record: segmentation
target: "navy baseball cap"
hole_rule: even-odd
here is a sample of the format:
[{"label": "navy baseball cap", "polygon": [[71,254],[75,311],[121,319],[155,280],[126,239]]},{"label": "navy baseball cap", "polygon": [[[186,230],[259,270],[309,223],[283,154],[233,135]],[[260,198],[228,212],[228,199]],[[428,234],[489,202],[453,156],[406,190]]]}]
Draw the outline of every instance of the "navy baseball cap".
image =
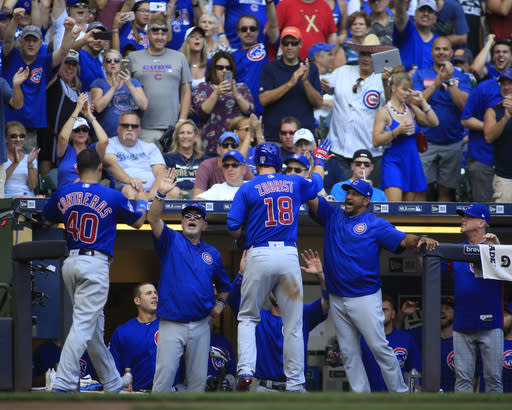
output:
[{"label": "navy baseball cap", "polygon": [[98,29],[103,31],[107,31],[106,27],[105,26],[102,22],[98,21],[94,21],[89,24],[87,29],[86,31],[87,33],[94,29]]},{"label": "navy baseball cap", "polygon": [[490,219],[490,213],[489,208],[485,205],[480,204],[476,203],[472,203],[468,208],[464,210],[458,209],[456,211],[458,215],[462,216],[467,215],[471,217],[478,218],[482,219],[486,221],[486,223],[489,223]]},{"label": "navy baseball cap", "polygon": [[504,311],[512,315],[512,303],[510,302],[505,302],[504,305]]},{"label": "navy baseball cap", "polygon": [[303,155],[302,155],[298,153],[294,153],[283,162],[286,164],[288,164],[288,162],[293,160],[299,162],[305,166],[308,171],[310,167],[310,165],[309,160]]},{"label": "navy baseball cap", "polygon": [[459,62],[471,62],[473,59],[473,55],[470,49],[466,48],[461,48],[463,49],[458,49],[454,51],[453,60],[454,62],[458,61]]},{"label": "navy baseball cap", "polygon": [[322,42],[317,42],[311,46],[308,52],[308,57],[311,61],[313,59],[315,55],[322,51],[328,51],[332,50],[335,46],[335,44],[330,44]]},{"label": "navy baseball cap", "polygon": [[31,0],[18,0],[15,5],[13,9],[13,10],[16,8],[22,8],[26,10],[27,11],[31,11],[31,5],[32,7]]},{"label": "navy baseball cap", "polygon": [[373,157],[370,151],[365,149],[361,149],[356,151],[355,151],[352,159],[355,160],[360,157],[367,158],[371,161],[373,161]]},{"label": "navy baseball cap", "polygon": [[502,74],[498,77],[498,81],[499,83],[501,79],[505,78],[511,80],[512,80],[512,69],[509,68],[501,73]]},{"label": "navy baseball cap", "polygon": [[220,136],[218,141],[219,143],[219,144],[225,141],[226,139],[231,138],[238,144],[240,143],[240,141],[236,133],[235,133],[231,131],[226,131]]},{"label": "navy baseball cap", "polygon": [[223,155],[222,161],[230,157],[233,158],[240,163],[245,163],[245,159],[243,155],[239,151],[233,150],[232,150]]},{"label": "navy baseball cap", "polygon": [[343,184],[342,187],[346,192],[350,189],[354,189],[361,194],[371,199],[373,193],[373,189],[371,185],[367,182],[363,180],[359,179],[355,179],[351,184]]},{"label": "navy baseball cap", "polygon": [[182,215],[184,215],[187,211],[191,211],[193,210],[198,211],[202,214],[205,221],[207,220],[207,212],[205,208],[205,207],[198,203],[193,203],[185,206],[182,210]]}]

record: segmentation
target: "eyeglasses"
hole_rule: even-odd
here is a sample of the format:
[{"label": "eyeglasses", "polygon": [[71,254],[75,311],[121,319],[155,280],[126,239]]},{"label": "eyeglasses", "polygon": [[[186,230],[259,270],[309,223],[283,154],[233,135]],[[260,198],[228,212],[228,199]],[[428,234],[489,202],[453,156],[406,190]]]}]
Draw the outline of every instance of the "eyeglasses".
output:
[{"label": "eyeglasses", "polygon": [[352,91],[354,94],[357,93],[357,89],[362,81],[363,81],[363,77],[362,79],[361,77],[357,79],[356,82],[352,88]]},{"label": "eyeglasses", "polygon": [[21,138],[19,139],[23,139],[27,136],[24,134],[11,134],[8,136],[12,139],[16,139]]},{"label": "eyeglasses", "polygon": [[216,64],[215,67],[216,70],[223,71],[232,71],[231,66],[229,65],[224,65]]},{"label": "eyeglasses", "polygon": [[305,169],[307,168],[293,167],[288,166],[285,170],[287,174],[288,173],[293,173],[291,172],[297,173],[301,173],[307,170]]},{"label": "eyeglasses", "polygon": [[89,128],[84,126],[82,127],[80,127],[73,130],[73,131],[77,133],[84,132],[82,133],[87,133],[89,132]]},{"label": "eyeglasses", "polygon": [[287,135],[292,135],[292,136],[294,135],[296,131],[280,131],[280,135],[284,136]]},{"label": "eyeglasses", "polygon": [[231,167],[235,169],[236,169],[243,165],[239,163],[234,162],[236,163],[223,163],[222,166],[225,169],[229,169]]},{"label": "eyeglasses", "polygon": [[358,167],[363,166],[363,164],[366,168],[370,167],[372,163],[369,161],[354,161],[355,166]]},{"label": "eyeglasses", "polygon": [[152,12],[148,9],[138,9],[137,12],[139,12],[143,14],[149,14]]},{"label": "eyeglasses", "polygon": [[166,33],[168,32],[168,28],[166,27],[151,27],[150,30],[152,33],[156,33],[161,32]]},{"label": "eyeglasses", "polygon": [[188,212],[185,213],[183,213],[183,217],[187,219],[193,218],[197,220],[201,219],[204,217],[200,214]]},{"label": "eyeglasses", "polygon": [[235,142],[222,142],[221,145],[221,147],[226,149],[232,147],[230,148],[235,149],[239,147],[239,144]]},{"label": "eyeglasses", "polygon": [[107,58],[105,59],[106,63],[110,63],[115,62],[113,63],[118,63],[122,60],[119,58]]},{"label": "eyeglasses", "polygon": [[255,32],[259,29],[255,26],[243,26],[242,28],[241,26],[239,30],[243,33],[245,33],[249,31],[251,32]]},{"label": "eyeglasses", "polygon": [[134,124],[120,123],[119,126],[124,129],[128,129],[129,128],[133,129],[137,129],[141,126],[138,124]]},{"label": "eyeglasses", "polygon": [[296,40],[298,41],[284,41],[281,43],[283,47],[287,47],[291,45],[291,46],[295,47],[299,45],[300,41],[301,40]]}]

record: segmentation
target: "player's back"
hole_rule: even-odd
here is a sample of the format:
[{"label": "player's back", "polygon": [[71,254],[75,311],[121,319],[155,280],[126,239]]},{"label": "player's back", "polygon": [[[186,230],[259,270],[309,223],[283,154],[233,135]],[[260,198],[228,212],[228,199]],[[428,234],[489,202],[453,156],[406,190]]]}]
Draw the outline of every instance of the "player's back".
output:
[{"label": "player's back", "polygon": [[66,235],[69,249],[79,249],[83,248],[98,250],[112,256],[113,249],[116,233],[116,221],[119,217],[131,225],[141,216],[133,208],[129,201],[121,193],[110,188],[105,187],[100,184],[78,182],[76,183],[62,186],[54,193],[44,208],[43,213],[46,220],[55,221],[62,218],[66,226]]},{"label": "player's back", "polygon": [[270,241],[283,241],[294,245],[297,238],[298,215],[303,202],[314,197],[316,193],[312,182],[296,175],[270,174],[258,176],[242,185],[235,196],[229,216],[241,222],[247,221],[246,236],[247,234],[246,246],[248,247]]}]

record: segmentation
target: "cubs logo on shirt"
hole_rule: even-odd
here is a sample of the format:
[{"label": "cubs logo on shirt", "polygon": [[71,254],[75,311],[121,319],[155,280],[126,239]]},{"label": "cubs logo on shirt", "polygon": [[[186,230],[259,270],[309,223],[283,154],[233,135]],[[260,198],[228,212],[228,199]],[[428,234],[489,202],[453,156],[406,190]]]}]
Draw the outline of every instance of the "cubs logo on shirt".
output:
[{"label": "cubs logo on shirt", "polygon": [[367,228],[367,227],[366,223],[359,223],[353,227],[353,232],[356,234],[360,235],[366,232]]},{"label": "cubs logo on shirt", "polygon": [[507,369],[512,370],[512,349],[510,350],[508,350],[504,351],[503,358],[503,367]]},{"label": "cubs logo on shirt", "polygon": [[215,346],[210,346],[210,357],[213,367],[217,370],[224,368],[226,364],[226,360],[225,360],[220,357],[223,357],[229,360],[229,353]]},{"label": "cubs logo on shirt", "polygon": [[363,103],[367,108],[372,109],[376,109],[379,107],[380,103],[380,92],[376,90],[369,90],[364,94],[363,99]]},{"label": "cubs logo on shirt", "polygon": [[212,256],[207,252],[203,252],[202,254],[202,258],[204,262],[210,265],[211,263],[212,265],[213,260]]},{"label": "cubs logo on shirt", "polygon": [[400,347],[398,347],[393,350],[396,357],[399,363],[400,367],[400,368],[404,368],[407,360],[408,354],[408,353],[407,349]]},{"label": "cubs logo on shirt", "polygon": [[475,265],[471,262],[472,263],[468,263],[469,270],[473,273],[475,273],[474,266]]},{"label": "cubs logo on shirt", "polygon": [[30,76],[30,80],[35,83],[40,83],[42,78],[43,73],[43,69],[40,67],[37,68],[31,71]]},{"label": "cubs logo on shirt", "polygon": [[85,360],[81,358],[79,361],[80,365],[80,377],[84,377],[87,376],[88,372],[87,371],[88,366],[86,360]]},{"label": "cubs logo on shirt", "polygon": [[158,345],[159,334],[159,330],[157,330],[154,335],[154,341],[155,345]]},{"label": "cubs logo on shirt", "polygon": [[253,61],[260,61],[264,59],[266,55],[266,50],[264,44],[260,43],[258,43],[249,48],[246,55],[248,60]]},{"label": "cubs logo on shirt", "polygon": [[449,369],[453,371],[454,371],[455,367],[454,362],[454,352],[453,350],[447,355],[446,359],[446,363]]}]

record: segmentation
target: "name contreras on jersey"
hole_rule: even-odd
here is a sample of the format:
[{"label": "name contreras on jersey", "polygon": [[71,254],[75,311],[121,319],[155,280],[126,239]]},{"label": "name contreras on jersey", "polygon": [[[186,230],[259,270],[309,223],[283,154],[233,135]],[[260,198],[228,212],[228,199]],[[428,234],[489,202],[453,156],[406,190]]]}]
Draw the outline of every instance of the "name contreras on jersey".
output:
[{"label": "name contreras on jersey", "polygon": [[85,192],[73,192],[59,198],[58,204],[58,208],[62,214],[65,214],[68,208],[72,206],[85,206],[89,207],[93,209],[98,213],[101,218],[105,218],[107,216],[112,213],[112,210],[104,200],[100,202],[100,197],[89,192],[83,193]]},{"label": "name contreras on jersey", "polygon": [[271,181],[263,182],[254,186],[258,191],[259,196],[263,196],[269,193],[278,192],[286,192],[293,193],[293,182],[286,180],[275,180]]}]

